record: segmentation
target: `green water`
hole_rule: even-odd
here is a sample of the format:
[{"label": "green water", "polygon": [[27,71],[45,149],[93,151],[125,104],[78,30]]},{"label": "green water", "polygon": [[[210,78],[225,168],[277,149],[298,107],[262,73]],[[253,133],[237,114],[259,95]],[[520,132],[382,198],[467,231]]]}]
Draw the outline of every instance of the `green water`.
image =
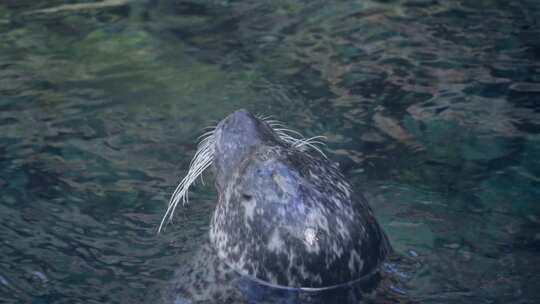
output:
[{"label": "green water", "polygon": [[238,108],[271,115],[309,136],[323,134],[328,137],[326,154],[339,164],[356,189],[363,189],[397,253],[408,261],[395,286],[401,300],[422,303],[540,303],[540,1],[457,1],[409,0],[397,1],[203,1],[145,0],[92,2],[9,0],[0,2],[0,303],[153,303],[176,269],[189,261],[206,233],[217,195],[210,185],[194,187],[190,205],[177,212],[175,222],[161,235],[155,234],[170,194],[187,168],[202,130]]}]

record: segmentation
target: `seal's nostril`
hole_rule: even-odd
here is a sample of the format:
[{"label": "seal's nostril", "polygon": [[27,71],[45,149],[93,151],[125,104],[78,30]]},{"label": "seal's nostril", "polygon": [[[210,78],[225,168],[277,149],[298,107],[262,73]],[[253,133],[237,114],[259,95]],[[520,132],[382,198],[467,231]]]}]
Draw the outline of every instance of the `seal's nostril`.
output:
[{"label": "seal's nostril", "polygon": [[245,200],[249,201],[250,200],[254,197],[253,196],[248,194],[242,194],[242,199]]}]

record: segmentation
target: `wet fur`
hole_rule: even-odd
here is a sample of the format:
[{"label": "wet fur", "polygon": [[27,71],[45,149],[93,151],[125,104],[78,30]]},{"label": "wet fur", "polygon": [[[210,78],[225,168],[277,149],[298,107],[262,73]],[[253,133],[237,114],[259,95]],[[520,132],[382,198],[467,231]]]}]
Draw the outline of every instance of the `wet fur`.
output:
[{"label": "wet fur", "polygon": [[[180,201],[186,204],[189,187],[210,165],[214,168],[216,188],[219,194],[219,200],[212,218],[209,237],[191,263],[178,270],[173,284],[167,293],[167,302],[180,304],[197,303],[324,303],[356,303],[377,278],[379,266],[390,250],[386,236],[379,226],[363,196],[353,191],[344,177],[317,146],[319,137],[307,139],[267,118],[256,117],[244,110],[239,110],[222,120],[215,129],[205,133],[188,173],[176,189],[160,227],[167,223]],[[312,155],[307,149],[317,152]]]}]

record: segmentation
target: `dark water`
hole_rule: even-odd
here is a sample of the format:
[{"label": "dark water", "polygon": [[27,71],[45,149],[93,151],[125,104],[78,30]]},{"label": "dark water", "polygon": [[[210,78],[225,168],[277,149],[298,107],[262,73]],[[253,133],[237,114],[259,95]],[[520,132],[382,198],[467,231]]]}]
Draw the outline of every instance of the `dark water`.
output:
[{"label": "dark water", "polygon": [[2,0],[0,6],[0,303],[153,303],[177,267],[188,262],[206,232],[216,195],[211,187],[197,186],[191,196],[191,205],[177,212],[175,223],[159,236],[155,232],[179,177],[185,173],[201,130],[239,107],[271,115],[309,136],[324,134],[328,137],[327,155],[339,164],[354,186],[365,190],[397,253],[409,261],[400,274],[396,293],[406,300],[421,303],[540,303],[540,1],[436,1],[188,1],[158,0],[106,1],[109,6],[60,6],[91,1],[66,1]]}]

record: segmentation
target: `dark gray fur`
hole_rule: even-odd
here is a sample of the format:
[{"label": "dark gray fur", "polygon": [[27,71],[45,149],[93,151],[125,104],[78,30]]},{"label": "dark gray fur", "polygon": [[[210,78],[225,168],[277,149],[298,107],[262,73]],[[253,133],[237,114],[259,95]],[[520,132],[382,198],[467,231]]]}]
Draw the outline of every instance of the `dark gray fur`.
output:
[{"label": "dark gray fur", "polygon": [[[302,299],[300,303],[325,303],[314,301],[318,297],[323,298],[333,291],[298,291],[291,295],[280,287],[305,288],[322,288],[340,285],[343,289],[350,282],[375,276],[379,266],[390,250],[389,243],[363,196],[354,192],[339,170],[326,159],[300,150],[282,141],[268,125],[244,110],[238,110],[221,121],[216,128],[215,135],[214,171],[219,200],[212,218],[209,242],[204,245],[193,264],[178,271],[171,298],[181,303],[203,302],[214,303],[237,303],[248,302],[255,297],[250,291],[262,288],[271,291],[265,284],[275,285],[275,291],[286,292],[285,298],[267,292],[265,297],[255,302],[266,303],[276,297],[275,303]],[[339,293],[346,298],[361,298],[355,290],[352,297],[346,292]]]}]

